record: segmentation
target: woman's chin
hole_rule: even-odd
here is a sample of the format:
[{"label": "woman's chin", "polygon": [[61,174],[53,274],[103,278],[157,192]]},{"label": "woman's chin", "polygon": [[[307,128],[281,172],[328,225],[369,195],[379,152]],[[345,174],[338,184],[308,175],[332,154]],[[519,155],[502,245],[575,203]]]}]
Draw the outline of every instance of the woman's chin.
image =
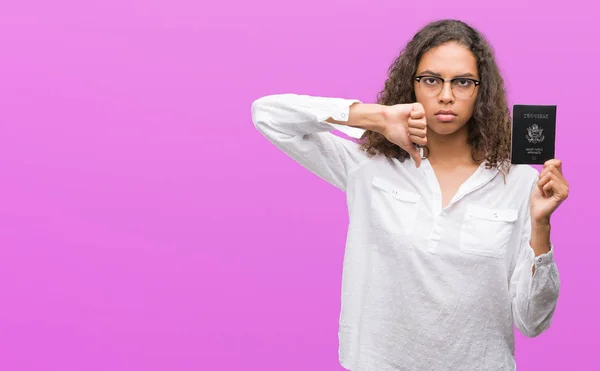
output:
[{"label": "woman's chin", "polygon": [[455,134],[466,126],[455,122],[447,122],[443,123],[439,122],[441,123],[436,123],[432,125],[428,125],[428,129],[438,135],[450,135]]}]

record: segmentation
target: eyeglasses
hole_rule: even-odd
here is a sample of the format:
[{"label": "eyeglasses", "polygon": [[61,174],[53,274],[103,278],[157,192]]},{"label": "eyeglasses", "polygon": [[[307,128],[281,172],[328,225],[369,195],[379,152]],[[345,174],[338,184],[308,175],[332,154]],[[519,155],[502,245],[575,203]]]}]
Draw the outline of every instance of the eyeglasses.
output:
[{"label": "eyeglasses", "polygon": [[459,77],[451,79],[445,79],[435,76],[427,76],[418,76],[414,79],[419,83],[420,88],[424,94],[430,97],[439,95],[442,92],[445,81],[449,81],[451,84],[451,88],[452,92],[457,99],[464,100],[471,98],[477,86],[480,85],[480,81],[474,79]]}]

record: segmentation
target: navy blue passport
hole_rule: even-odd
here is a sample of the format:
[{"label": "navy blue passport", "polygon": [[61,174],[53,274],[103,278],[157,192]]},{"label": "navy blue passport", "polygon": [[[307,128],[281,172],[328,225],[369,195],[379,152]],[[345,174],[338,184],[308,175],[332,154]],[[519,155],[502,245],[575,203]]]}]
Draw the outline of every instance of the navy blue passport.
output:
[{"label": "navy blue passport", "polygon": [[511,164],[522,164],[539,165],[555,157],[556,109],[557,111],[557,105],[513,105],[512,125]]}]

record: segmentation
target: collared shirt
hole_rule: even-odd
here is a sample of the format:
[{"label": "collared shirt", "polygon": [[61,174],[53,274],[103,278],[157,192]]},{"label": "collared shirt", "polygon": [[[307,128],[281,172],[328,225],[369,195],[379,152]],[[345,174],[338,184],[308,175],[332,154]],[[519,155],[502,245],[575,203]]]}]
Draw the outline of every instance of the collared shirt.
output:
[{"label": "collared shirt", "polygon": [[527,337],[537,336],[550,326],[559,293],[560,283],[552,249],[547,253],[536,257],[530,245],[531,227],[528,197],[538,178],[538,172],[530,166],[513,164],[505,177],[496,169],[488,169],[482,164],[468,180],[464,182],[448,205],[443,208],[440,188],[430,163],[426,158],[418,169],[411,159],[402,162],[379,155],[370,157],[355,142],[333,134],[336,129],[352,137],[359,137],[364,130],[325,122],[330,118],[341,122],[348,121],[350,105],[359,100],[290,94],[276,94],[257,99],[252,105],[252,118],[255,126],[269,141],[310,171],[346,193],[349,216],[348,234],[343,267],[341,306],[339,322],[339,361],[344,368],[355,371],[430,370],[515,370],[514,345],[514,326]]}]

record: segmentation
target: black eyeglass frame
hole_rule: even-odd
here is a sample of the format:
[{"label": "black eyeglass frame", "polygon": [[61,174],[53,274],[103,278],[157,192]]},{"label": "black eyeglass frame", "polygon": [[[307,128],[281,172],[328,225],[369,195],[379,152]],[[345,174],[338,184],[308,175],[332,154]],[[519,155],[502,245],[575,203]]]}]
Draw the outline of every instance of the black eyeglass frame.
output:
[{"label": "black eyeglass frame", "polygon": [[[450,82],[452,88],[452,83],[457,80],[468,80],[473,82],[475,86],[469,98],[465,98],[465,99],[469,99],[473,94],[475,91],[477,86],[481,85],[481,81],[472,78],[464,77],[457,77],[450,79],[445,79],[439,76],[427,75],[419,75],[415,77],[415,80],[420,83],[423,78],[434,78],[442,81],[442,87],[440,90],[440,94],[443,89],[443,85],[447,82]],[[452,91],[454,95],[454,91],[452,90]]]}]

